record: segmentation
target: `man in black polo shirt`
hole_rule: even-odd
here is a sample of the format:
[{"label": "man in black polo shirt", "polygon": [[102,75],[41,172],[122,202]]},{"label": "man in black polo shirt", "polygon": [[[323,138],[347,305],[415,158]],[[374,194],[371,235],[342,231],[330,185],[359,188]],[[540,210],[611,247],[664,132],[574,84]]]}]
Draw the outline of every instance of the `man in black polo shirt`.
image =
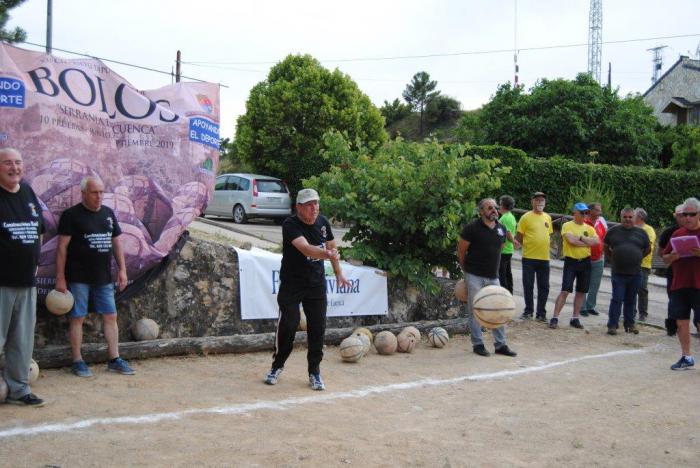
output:
[{"label": "man in black polo shirt", "polygon": [[309,384],[313,390],[324,390],[325,386],[320,374],[320,365],[323,355],[327,302],[324,260],[330,260],[339,286],[348,288],[350,284],[343,275],[339,261],[339,255],[329,221],[319,213],[319,195],[314,189],[304,189],[299,191],[296,201],[296,214],[286,219],[282,225],[283,249],[280,276],[280,287],[277,300],[280,314],[278,322],[272,367],[265,380],[267,385],[275,385],[278,381],[285,363],[293,348],[294,337],[300,321],[299,305],[302,303],[307,320],[308,351],[307,355],[309,379]]},{"label": "man in black polo shirt", "polygon": [[[457,257],[465,276],[465,282],[468,289],[467,312],[469,319],[470,335],[474,353],[483,356],[490,356],[489,351],[484,347],[481,327],[473,313],[473,299],[480,289],[486,286],[499,284],[498,276],[502,246],[506,238],[506,228],[498,222],[498,205],[494,199],[489,198],[481,200],[478,204],[480,218],[463,227],[457,247]],[[518,355],[506,345],[505,326],[491,330],[495,343],[495,353],[510,356]]]},{"label": "man in black polo shirt", "polygon": [[36,319],[36,274],[41,248],[41,235],[44,231],[39,202],[31,187],[22,181],[23,161],[20,153],[13,149],[3,147],[0,152],[0,352],[4,352],[5,362],[3,376],[8,386],[7,403],[37,407],[44,406],[44,401],[31,393],[28,378],[34,343],[34,331]]}]

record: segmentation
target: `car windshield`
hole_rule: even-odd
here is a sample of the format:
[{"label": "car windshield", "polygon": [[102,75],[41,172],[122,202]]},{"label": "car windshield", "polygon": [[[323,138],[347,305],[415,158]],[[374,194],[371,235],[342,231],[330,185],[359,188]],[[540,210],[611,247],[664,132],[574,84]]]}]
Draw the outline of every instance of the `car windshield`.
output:
[{"label": "car windshield", "polygon": [[286,193],[287,191],[283,183],[283,182],[275,180],[258,180],[257,183],[259,192],[272,193]]}]

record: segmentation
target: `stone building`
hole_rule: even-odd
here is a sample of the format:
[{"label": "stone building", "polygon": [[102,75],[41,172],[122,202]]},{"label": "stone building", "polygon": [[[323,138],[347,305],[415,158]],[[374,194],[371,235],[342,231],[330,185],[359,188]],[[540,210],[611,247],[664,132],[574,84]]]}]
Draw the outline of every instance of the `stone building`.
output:
[{"label": "stone building", "polygon": [[700,125],[700,60],[695,60],[685,56],[681,56],[678,61],[651,86],[643,95],[644,101],[654,109],[654,115],[662,125],[676,125],[681,124]]}]

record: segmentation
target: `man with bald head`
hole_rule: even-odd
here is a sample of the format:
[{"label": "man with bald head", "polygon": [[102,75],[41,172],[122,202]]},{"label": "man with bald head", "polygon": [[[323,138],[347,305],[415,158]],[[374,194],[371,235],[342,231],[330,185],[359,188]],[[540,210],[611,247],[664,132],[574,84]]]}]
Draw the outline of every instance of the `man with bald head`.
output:
[{"label": "man with bald head", "polygon": [[62,213],[59,223],[58,231],[59,237],[56,262],[56,290],[64,292],[68,289],[72,292],[75,302],[70,314],[70,339],[72,358],[72,372],[79,377],[93,377],[92,372],[82,358],[81,349],[83,335],[82,326],[88,311],[88,304],[92,305],[95,312],[103,316],[103,330],[108,347],[109,359],[107,370],[126,375],[134,375],[134,370],[119,356],[117,314],[114,296],[114,285],[111,273],[112,255],[116,259],[118,270],[117,284],[120,291],[127,286],[127,276],[124,256],[119,237],[122,232],[112,209],[102,205],[104,190],[103,182],[98,177],[88,176],[83,179],[80,186],[82,201]]},{"label": "man with bald head", "polygon": [[9,392],[5,402],[19,405],[39,407],[44,405],[44,401],[31,393],[28,378],[34,343],[34,331],[36,319],[36,275],[41,249],[41,235],[44,230],[39,201],[30,186],[22,181],[23,163],[21,154],[16,150],[9,148],[0,148],[0,266],[0,348],[0,352],[5,354],[3,377],[7,383]]}]

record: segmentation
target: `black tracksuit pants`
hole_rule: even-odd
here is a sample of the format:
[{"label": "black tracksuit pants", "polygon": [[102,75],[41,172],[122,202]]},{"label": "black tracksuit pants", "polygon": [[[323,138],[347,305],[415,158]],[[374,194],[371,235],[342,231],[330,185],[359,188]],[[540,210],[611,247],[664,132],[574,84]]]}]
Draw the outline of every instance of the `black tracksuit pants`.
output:
[{"label": "black tracksuit pants", "polygon": [[307,352],[308,373],[319,373],[322,359],[326,320],[327,299],[325,286],[292,290],[281,285],[277,300],[279,307],[279,316],[275,340],[275,350],[273,356],[272,368],[282,368],[293,349],[294,337],[299,325],[300,317],[299,305],[302,305],[306,316],[307,324],[308,354]]}]

